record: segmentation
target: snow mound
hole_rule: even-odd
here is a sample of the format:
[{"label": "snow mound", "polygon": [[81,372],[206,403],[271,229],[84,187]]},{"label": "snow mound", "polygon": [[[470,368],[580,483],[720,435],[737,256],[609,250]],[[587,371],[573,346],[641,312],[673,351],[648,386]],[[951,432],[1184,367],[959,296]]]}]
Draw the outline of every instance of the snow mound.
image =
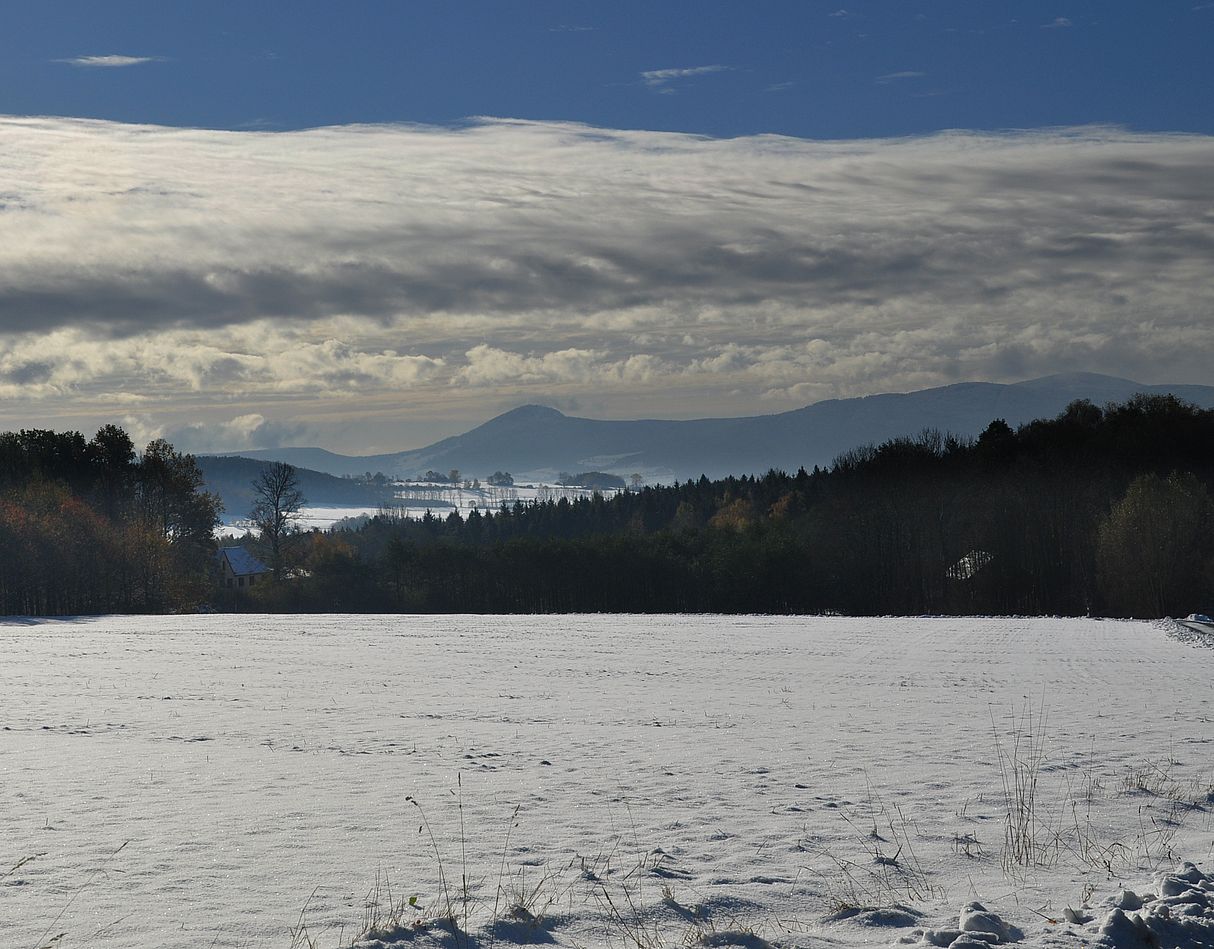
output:
[{"label": "snow mound", "polygon": [[736,947],[738,949],[772,949],[772,944],[756,934],[746,931],[724,930],[714,932],[704,933],[696,940],[696,944],[706,947]]},{"label": "snow mound", "polygon": [[1214,648],[1214,630],[1207,628],[1207,624],[1201,623],[1188,623],[1168,618],[1155,623],[1168,637],[1180,642],[1201,647]]},{"label": "snow mound", "polygon": [[849,907],[833,913],[825,918],[824,922],[836,922],[849,920],[862,926],[875,927],[903,928],[913,926],[923,914],[906,905],[896,904],[889,907]]},{"label": "snow mound", "polygon": [[978,902],[971,902],[960,911],[957,928],[937,929],[915,929],[898,940],[898,944],[937,947],[941,949],[990,949],[991,946],[1020,941],[1024,938],[1024,933]]},{"label": "snow mound", "polygon": [[1179,871],[1159,876],[1156,880],[1157,895],[1145,892],[1141,896],[1127,889],[1106,902],[1110,908],[1096,924],[1097,936],[1093,944],[1110,949],[1160,949],[1214,949],[1214,880],[1191,863],[1185,863]]},{"label": "snow mound", "polygon": [[[1066,909],[1062,920],[1048,920],[1051,929],[1031,937],[979,903],[970,903],[961,911],[956,928],[927,929],[915,927],[894,944],[942,949],[983,949],[1024,940],[1033,945],[1055,945],[1057,936],[1067,935],[1094,949],[1214,949],[1214,878],[1187,861],[1179,870],[1156,875],[1153,892],[1139,893],[1126,888],[1100,901],[1095,908]],[[1066,929],[1053,929],[1062,921]]]}]

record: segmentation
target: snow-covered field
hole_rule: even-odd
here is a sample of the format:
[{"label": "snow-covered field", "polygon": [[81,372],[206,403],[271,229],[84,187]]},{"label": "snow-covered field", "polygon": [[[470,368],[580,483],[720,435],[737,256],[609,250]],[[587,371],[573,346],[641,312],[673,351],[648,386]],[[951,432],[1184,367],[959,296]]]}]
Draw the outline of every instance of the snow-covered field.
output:
[{"label": "snow-covered field", "polygon": [[[401,929],[372,945],[467,946],[550,941],[562,946],[751,945],[983,945],[979,933],[958,934],[959,919],[1030,946],[1141,945],[1148,923],[1158,945],[1214,945],[1209,873],[1214,862],[1214,650],[1175,640],[1154,624],[1068,620],[653,617],[187,617],[3,623],[0,635],[0,946],[94,947],[288,947],[301,916],[319,947],[350,945],[363,925],[367,895],[378,884],[378,908],[402,904]],[[1006,781],[1034,794],[1017,838],[1026,866],[1005,845]],[[1136,906],[1122,888],[1164,896],[1137,913],[1113,914],[1109,899]],[[1158,886],[1155,876],[1185,859],[1201,868]],[[454,935],[434,920],[451,906],[462,929]],[[976,900],[1003,922],[965,907]]]},{"label": "snow-covered field", "polygon": [[[398,516],[421,520],[428,512],[441,519],[456,510],[463,518],[474,510],[489,512],[498,510],[503,504],[512,505],[517,501],[526,504],[549,500],[591,498],[596,492],[608,498],[617,492],[613,489],[600,490],[555,484],[524,484],[508,487],[457,487],[432,483],[398,482],[395,488],[396,500],[389,506]],[[373,516],[381,512],[380,506],[365,506],[304,504],[294,522],[303,530],[328,530],[343,520]],[[237,512],[224,512],[222,522],[217,528],[217,536],[256,529],[247,515]]]}]

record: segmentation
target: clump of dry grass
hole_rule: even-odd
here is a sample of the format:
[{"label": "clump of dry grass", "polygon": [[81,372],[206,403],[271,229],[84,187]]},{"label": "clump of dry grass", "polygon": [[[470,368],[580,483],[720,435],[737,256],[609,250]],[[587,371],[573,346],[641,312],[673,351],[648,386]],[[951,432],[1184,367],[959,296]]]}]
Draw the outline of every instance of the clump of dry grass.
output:
[{"label": "clump of dry grass", "polygon": [[1178,762],[1170,756],[1164,759],[1144,762],[1126,769],[1121,779],[1121,792],[1127,794],[1141,794],[1170,801],[1187,808],[1197,808],[1214,802],[1214,788],[1207,779],[1209,775],[1198,775],[1186,781],[1174,776],[1174,770]]},{"label": "clump of dry grass", "polygon": [[[999,768],[1004,816],[1004,843],[1000,862],[1006,874],[1019,875],[1031,867],[1054,867],[1063,855],[1071,857],[1081,866],[1103,871],[1111,879],[1131,869],[1156,869],[1177,859],[1172,844],[1189,813],[1214,801],[1214,791],[1202,774],[1186,781],[1175,776],[1176,759],[1149,760],[1125,769],[1118,781],[1098,773],[1092,761],[1083,767],[1081,782],[1068,780],[1066,788],[1057,792],[1058,815],[1051,815],[1045,811],[1042,779],[1046,758],[1047,713],[1043,702],[1035,709],[1027,704],[1019,715],[1013,713],[1008,731],[1002,736],[992,714],[996,762]],[[1137,808],[1137,834],[1116,837],[1094,817],[1099,805],[1129,794],[1152,799]]]},{"label": "clump of dry grass", "polygon": [[[334,947],[403,941],[429,930],[443,930],[445,940],[457,947],[492,946],[500,936],[506,941],[518,943],[520,936],[544,928],[549,911],[566,895],[573,884],[564,882],[576,859],[555,870],[521,867],[511,872],[506,865],[510,843],[522,805],[515,807],[510,816],[502,848],[491,912],[480,938],[470,935],[474,914],[488,905],[478,894],[485,882],[470,875],[467,830],[464,819],[461,777],[453,793],[458,817],[458,879],[421,802],[409,795],[404,799],[418,814],[417,830],[432,858],[437,878],[437,889],[429,899],[395,892],[389,876],[377,872],[375,882],[363,900],[362,922],[350,941],[344,941],[345,929],[338,929]],[[290,949],[322,949],[322,933],[314,933],[308,919],[316,894],[315,890],[304,906],[295,925],[290,930]]]},{"label": "clump of dry grass", "polygon": [[1004,837],[1000,864],[1007,873],[1034,866],[1047,867],[1057,864],[1059,844],[1059,824],[1049,820],[1043,813],[1040,782],[1045,756],[1047,713],[1043,699],[1037,710],[1027,702],[1019,716],[1013,712],[1008,732],[1001,736],[992,710],[992,724],[995,757],[999,772],[1004,814]]},{"label": "clump of dry grass", "polygon": [[831,915],[841,916],[902,906],[908,902],[923,902],[943,896],[942,890],[931,881],[914,848],[912,829],[898,805],[889,806],[870,787],[867,801],[862,811],[852,814],[840,811],[840,816],[854,832],[853,837],[864,857],[853,859],[822,848],[809,848],[825,866],[802,868],[819,877],[824,886]]}]

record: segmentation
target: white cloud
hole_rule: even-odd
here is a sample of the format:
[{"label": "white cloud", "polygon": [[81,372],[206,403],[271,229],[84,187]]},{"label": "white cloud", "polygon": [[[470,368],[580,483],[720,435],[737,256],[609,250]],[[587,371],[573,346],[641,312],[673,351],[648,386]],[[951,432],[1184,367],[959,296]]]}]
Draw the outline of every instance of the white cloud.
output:
[{"label": "white cloud", "polygon": [[654,88],[661,88],[674,81],[723,72],[731,71],[732,67],[718,64],[686,68],[669,68],[645,71],[641,73],[642,78],[647,85]]},{"label": "white cloud", "polygon": [[137,446],[144,446],[154,439],[165,438],[180,451],[196,453],[233,452],[252,449],[297,445],[305,443],[313,434],[307,425],[289,421],[270,420],[258,412],[207,422],[161,423],[148,414],[126,414],[118,422],[128,432]]},{"label": "white cloud", "polygon": [[1078,367],[1155,381],[1214,382],[1205,354],[1214,349],[1207,262],[1213,257],[1214,138],[1096,128],[991,134],[954,133],[891,141],[817,142],[771,136],[729,139],[487,119],[460,129],[369,125],[282,133],[161,129],[82,120],[14,118],[0,126],[0,427],[151,411],[169,431],[256,415],[271,419],[306,403],[312,431],[384,445],[377,432],[414,413],[479,420],[495,407],[556,395],[637,416],[743,414],[820,398],[904,389],[968,378],[1015,379]]},{"label": "white cloud", "polygon": [[882,75],[875,78],[874,83],[883,84],[925,77],[926,73],[920,71],[901,71]]},{"label": "white cloud", "polygon": [[1063,17],[1058,17],[1049,23],[1043,25],[1042,29],[1059,29],[1071,27],[1073,24],[1069,18]]},{"label": "white cloud", "polygon": [[59,59],[53,61],[79,67],[92,68],[120,68],[164,61],[163,57],[151,56],[105,55],[89,55],[71,58]]},{"label": "white cloud", "polygon": [[457,376],[457,380],[475,385],[545,381],[587,381],[589,377],[588,366],[599,354],[590,350],[568,349],[539,356],[527,356],[482,344],[466,352],[467,363]]}]

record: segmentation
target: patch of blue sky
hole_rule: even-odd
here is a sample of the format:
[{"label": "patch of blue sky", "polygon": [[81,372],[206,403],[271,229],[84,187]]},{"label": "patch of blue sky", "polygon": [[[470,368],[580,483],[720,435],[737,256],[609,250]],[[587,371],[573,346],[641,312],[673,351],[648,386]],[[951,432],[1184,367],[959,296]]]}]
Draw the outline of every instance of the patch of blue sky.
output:
[{"label": "patch of blue sky", "polygon": [[811,138],[885,137],[927,133],[949,128],[989,129],[1108,123],[1140,130],[1214,132],[1213,4],[1198,0],[1025,0],[1013,5],[954,0],[672,0],[316,0],[220,2],[195,0],[38,0],[8,11],[0,42],[0,113],[68,115],[167,125],[267,129],[384,122],[451,124],[478,114],[731,136],[769,132]]}]

